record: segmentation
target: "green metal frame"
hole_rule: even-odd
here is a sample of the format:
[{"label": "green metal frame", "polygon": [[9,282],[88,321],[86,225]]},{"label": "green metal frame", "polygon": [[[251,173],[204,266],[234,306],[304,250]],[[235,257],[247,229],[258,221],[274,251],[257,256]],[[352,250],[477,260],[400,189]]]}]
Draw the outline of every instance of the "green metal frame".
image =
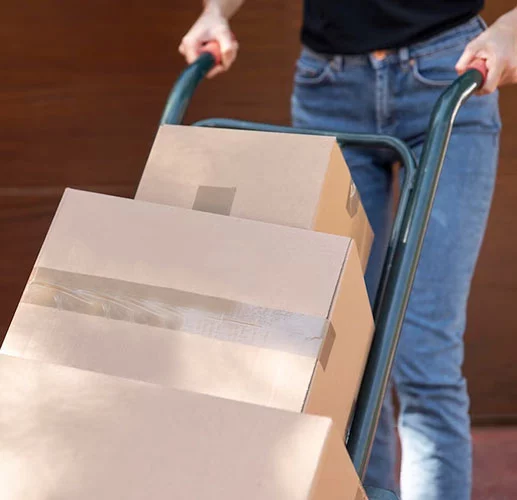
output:
[{"label": "green metal frame", "polygon": [[[328,131],[310,130],[225,119],[208,119],[193,124],[198,126],[253,130],[281,133],[290,133],[335,136],[340,145],[349,147],[388,148],[396,152],[406,171],[397,213],[394,221],[387,254],[383,266],[382,276],[374,305],[376,328],[347,441],[347,447],[355,467],[360,477],[364,477],[405,314],[419,259],[454,120],[461,106],[483,83],[483,73],[473,69],[466,72],[442,93],[435,105],[429,123],[428,132],[420,159],[416,160],[408,146],[397,138],[378,135],[350,134]],[[160,124],[180,124],[196,88],[215,63],[212,54],[205,53],[183,72],[170,94]]]}]

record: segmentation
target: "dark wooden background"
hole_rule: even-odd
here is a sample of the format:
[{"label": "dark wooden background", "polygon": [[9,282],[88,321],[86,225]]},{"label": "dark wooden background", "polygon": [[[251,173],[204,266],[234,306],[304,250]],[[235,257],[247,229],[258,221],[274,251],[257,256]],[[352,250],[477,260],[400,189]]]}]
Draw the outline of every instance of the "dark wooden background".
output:
[{"label": "dark wooden background", "polygon": [[[4,335],[65,185],[128,196],[133,194],[155,134],[157,122],[170,87],[184,65],[176,50],[182,34],[196,18],[199,8],[197,0],[149,0],[145,2],[102,0],[42,0],[28,5],[12,0],[1,2],[2,17],[0,63],[0,233],[1,237],[0,258],[0,342]],[[517,133],[517,88],[502,91],[502,108],[505,127],[497,192],[487,238],[472,293],[467,340],[466,367],[472,395],[472,410],[477,420],[510,419],[517,415],[516,318],[512,306],[517,303],[517,263],[514,257],[517,244],[517,144],[511,140]],[[233,27],[241,43],[240,59],[231,73],[201,86],[189,111],[188,121],[211,116],[222,116],[283,124],[289,123],[289,99],[294,61],[299,49],[298,32],[301,1],[259,0],[250,3],[236,18]],[[515,0],[489,0],[488,21],[513,6]]]}]

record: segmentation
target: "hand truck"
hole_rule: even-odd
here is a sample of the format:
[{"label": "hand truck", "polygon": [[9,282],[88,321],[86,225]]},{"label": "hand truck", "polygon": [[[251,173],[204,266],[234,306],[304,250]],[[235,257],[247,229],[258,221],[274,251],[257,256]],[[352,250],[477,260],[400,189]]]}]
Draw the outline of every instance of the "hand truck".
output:
[{"label": "hand truck", "polygon": [[[397,138],[385,135],[358,134],[302,129],[220,118],[207,119],[192,124],[198,126],[283,133],[334,136],[341,147],[386,148],[395,152],[405,173],[380,280],[373,307],[375,330],[346,445],[355,468],[360,478],[364,478],[374,437],[417,267],[449,140],[456,115],[463,103],[483,86],[488,71],[483,60],[477,59],[471,65],[470,69],[452,83],[439,97],[432,112],[421,157],[417,160],[407,145]],[[169,95],[160,124],[181,124],[188,106],[197,87],[210,70],[221,61],[218,46],[214,41],[205,45],[198,59],[182,72]],[[396,500],[394,493],[366,486],[368,497],[372,500]]]}]

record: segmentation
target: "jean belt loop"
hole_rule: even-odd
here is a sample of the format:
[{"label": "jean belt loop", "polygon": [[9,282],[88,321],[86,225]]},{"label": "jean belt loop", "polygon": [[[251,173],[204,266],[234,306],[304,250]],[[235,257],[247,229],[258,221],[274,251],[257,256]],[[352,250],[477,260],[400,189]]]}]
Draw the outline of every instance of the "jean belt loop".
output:
[{"label": "jean belt loop", "polygon": [[343,56],[339,55],[334,55],[332,59],[332,60],[331,64],[334,70],[338,71],[342,71],[343,67]]},{"label": "jean belt loop", "polygon": [[402,69],[406,70],[409,66],[410,62],[410,56],[409,49],[407,47],[399,49],[399,58]]}]

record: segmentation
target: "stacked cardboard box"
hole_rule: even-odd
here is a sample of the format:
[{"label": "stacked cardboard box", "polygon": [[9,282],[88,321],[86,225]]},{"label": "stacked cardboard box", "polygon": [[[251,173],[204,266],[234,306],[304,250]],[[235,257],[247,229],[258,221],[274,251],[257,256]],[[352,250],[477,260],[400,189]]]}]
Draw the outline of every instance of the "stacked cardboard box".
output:
[{"label": "stacked cardboard box", "polygon": [[180,391],[71,368],[0,355],[0,436],[1,450],[0,473],[2,500],[57,499],[78,500],[207,499],[264,500],[279,499],[302,500],[310,499],[329,500],[366,498],[347,455],[330,419],[287,412]]},{"label": "stacked cardboard box", "polygon": [[[373,331],[373,322],[362,275],[372,235],[335,140],[316,137],[312,160],[318,160],[323,143],[331,161],[317,163],[318,175],[298,178],[280,175],[276,183],[273,168],[260,174],[247,151],[268,151],[276,144],[277,169],[293,170],[287,155],[299,137],[249,133],[238,157],[233,157],[240,133],[204,130],[204,141],[185,126],[170,129],[172,144],[192,144],[192,153],[169,153],[185,171],[204,163],[196,154],[195,140],[227,150],[233,177],[220,166],[204,177],[191,177],[195,203],[174,201],[190,192],[184,181],[161,180],[150,159],[137,196],[156,203],[71,190],[66,190],[2,347],[0,374],[3,404],[0,413],[0,447],[10,459],[0,461],[0,477],[11,477],[8,499],[47,498],[50,493],[71,498],[243,498],[362,498],[363,492],[342,443],[363,371]],[[151,196],[159,184],[171,199]],[[151,154],[152,160],[163,139],[163,127]],[[31,480],[22,478],[29,469],[38,471]]]},{"label": "stacked cardboard box", "polygon": [[136,194],[137,199],[261,221],[351,237],[356,243],[362,265],[365,270],[373,238],[373,234],[356,188],[335,138],[320,136],[163,125],[159,129]]}]

